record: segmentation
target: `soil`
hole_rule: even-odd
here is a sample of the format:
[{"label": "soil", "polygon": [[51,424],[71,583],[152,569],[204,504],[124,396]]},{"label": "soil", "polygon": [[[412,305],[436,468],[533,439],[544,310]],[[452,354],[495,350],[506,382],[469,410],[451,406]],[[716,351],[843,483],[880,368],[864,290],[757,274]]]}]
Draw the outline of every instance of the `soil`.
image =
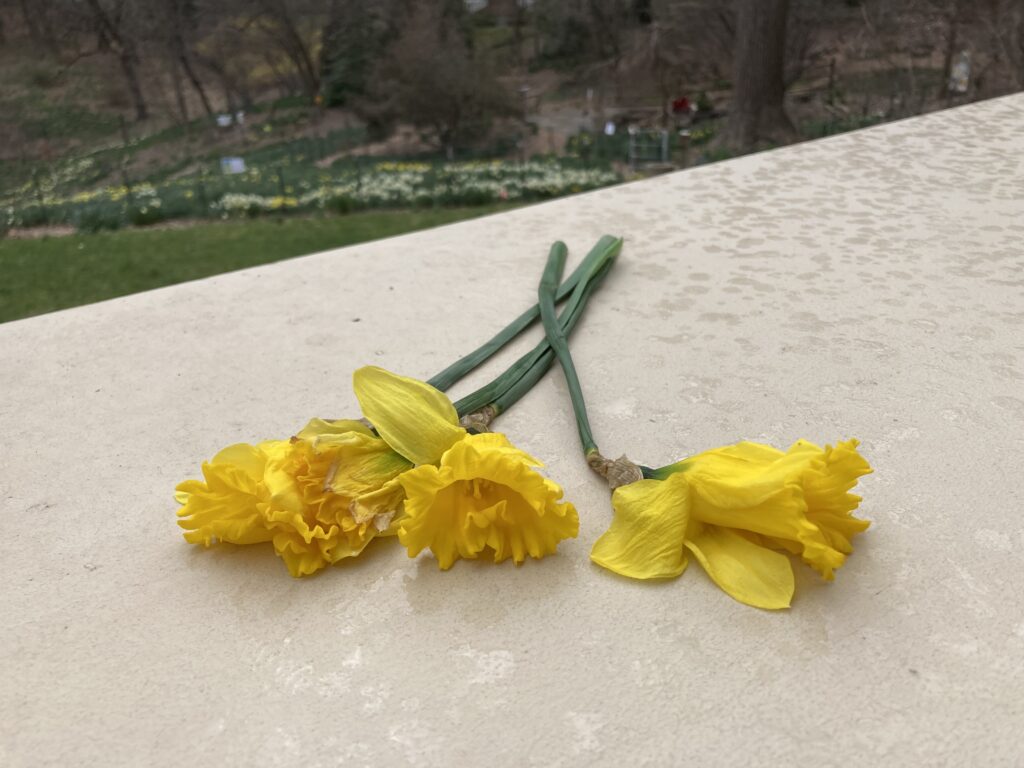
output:
[{"label": "soil", "polygon": [[27,240],[42,239],[52,237],[62,237],[72,235],[76,233],[76,229],[68,225],[50,225],[30,228],[13,228],[7,231],[5,235],[6,239],[23,240]]}]

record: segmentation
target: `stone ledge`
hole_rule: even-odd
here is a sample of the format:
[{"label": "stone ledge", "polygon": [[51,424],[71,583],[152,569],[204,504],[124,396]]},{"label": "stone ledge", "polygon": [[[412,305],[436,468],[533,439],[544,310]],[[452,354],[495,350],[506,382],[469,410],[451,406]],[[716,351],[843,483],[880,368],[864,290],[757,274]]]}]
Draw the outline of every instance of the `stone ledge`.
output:
[{"label": "stone ledge", "polygon": [[[1024,598],[1020,583],[1020,468],[1024,463],[1024,96],[1018,95],[375,243],[315,255],[0,326],[0,428],[5,437],[0,485],[7,582],[0,594],[0,761],[6,765],[223,764],[544,765],[1013,764],[1024,760],[1020,739]],[[573,338],[601,447],[655,464],[745,437],[774,443],[859,437],[877,473],[863,481],[864,514],[875,523],[833,585],[800,571],[796,601],[788,614],[765,614],[730,601],[696,569],[669,584],[628,583],[590,565],[586,553],[611,516],[607,495],[579,457],[563,380],[554,372],[496,426],[545,463],[581,512],[581,535],[553,557],[521,567],[462,562],[446,574],[385,544],[358,561],[297,583],[266,548],[193,552],[176,532],[171,488],[225,443],[291,434],[309,417],[354,414],[350,372],[364,362],[428,377],[531,301],[549,243],[564,238],[577,259],[605,231],[626,237],[623,257]]]}]

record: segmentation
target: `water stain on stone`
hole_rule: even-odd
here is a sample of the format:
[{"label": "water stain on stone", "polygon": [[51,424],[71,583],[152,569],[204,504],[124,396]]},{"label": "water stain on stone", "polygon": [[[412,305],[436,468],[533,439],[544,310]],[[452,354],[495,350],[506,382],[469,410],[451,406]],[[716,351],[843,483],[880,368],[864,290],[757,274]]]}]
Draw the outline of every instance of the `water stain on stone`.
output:
[{"label": "water stain on stone", "polygon": [[721,322],[731,326],[736,326],[740,324],[741,320],[740,316],[730,313],[721,313],[714,312],[701,314],[699,318],[701,321],[712,322]]},{"label": "water stain on stone", "polygon": [[774,292],[775,290],[774,286],[746,277],[737,277],[729,280],[728,282],[733,285],[748,286],[759,292],[764,293]]}]

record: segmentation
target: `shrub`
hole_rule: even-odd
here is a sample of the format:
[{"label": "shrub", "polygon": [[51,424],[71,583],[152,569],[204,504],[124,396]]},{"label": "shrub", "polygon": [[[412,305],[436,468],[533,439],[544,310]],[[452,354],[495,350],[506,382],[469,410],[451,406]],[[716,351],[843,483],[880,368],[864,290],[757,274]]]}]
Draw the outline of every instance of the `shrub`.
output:
[{"label": "shrub", "polygon": [[52,207],[34,204],[21,209],[16,215],[15,222],[19,226],[27,228],[43,226],[54,223],[57,219],[55,210]]},{"label": "shrub", "polygon": [[118,230],[125,221],[120,207],[106,206],[93,206],[82,209],[76,217],[75,224],[77,230],[84,233],[94,233],[106,230]]},{"label": "shrub", "polygon": [[131,206],[127,212],[127,218],[130,223],[136,226],[145,226],[154,224],[165,219],[165,215],[161,205],[145,204]]}]

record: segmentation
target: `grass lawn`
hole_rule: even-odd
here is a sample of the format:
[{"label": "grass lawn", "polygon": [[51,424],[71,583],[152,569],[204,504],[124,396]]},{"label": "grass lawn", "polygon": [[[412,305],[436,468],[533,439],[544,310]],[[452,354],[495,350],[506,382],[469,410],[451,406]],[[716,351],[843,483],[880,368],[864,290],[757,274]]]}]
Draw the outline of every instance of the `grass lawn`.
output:
[{"label": "grass lawn", "polygon": [[505,203],[499,206],[363,212],[342,216],[300,217],[204,223],[180,229],[141,229],[30,240],[0,239],[0,323],[314,252],[377,239],[475,217],[515,207]]}]

